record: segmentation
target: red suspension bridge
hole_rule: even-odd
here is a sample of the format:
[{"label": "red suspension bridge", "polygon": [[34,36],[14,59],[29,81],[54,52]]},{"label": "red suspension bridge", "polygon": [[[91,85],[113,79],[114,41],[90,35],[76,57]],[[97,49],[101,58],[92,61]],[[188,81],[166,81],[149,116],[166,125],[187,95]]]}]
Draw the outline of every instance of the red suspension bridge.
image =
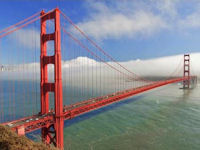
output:
[{"label": "red suspension bridge", "polygon": [[35,14],[23,20],[18,23],[0,31],[0,62],[1,66],[0,75],[0,122],[5,125],[9,126],[13,130],[22,135],[40,129],[43,141],[48,144],[53,144],[62,150],[64,146],[63,136],[64,120],[68,120],[88,112],[125,99],[126,98],[155,88],[174,83],[182,82],[184,89],[188,88],[197,81],[197,76],[191,76],[190,69],[190,56],[186,54],[177,67],[168,78],[157,81],[152,81],[139,76],[126,66],[118,62],[111,56],[107,53],[84,33],[71,19],[58,9],[46,13],[43,11]]}]

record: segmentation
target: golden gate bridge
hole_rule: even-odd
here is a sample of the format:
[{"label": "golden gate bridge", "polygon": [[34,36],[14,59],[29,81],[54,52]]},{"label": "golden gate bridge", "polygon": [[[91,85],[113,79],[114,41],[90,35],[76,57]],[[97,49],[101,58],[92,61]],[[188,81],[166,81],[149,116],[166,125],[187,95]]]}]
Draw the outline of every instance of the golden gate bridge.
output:
[{"label": "golden gate bridge", "polygon": [[64,149],[64,139],[63,134],[64,120],[68,120],[83,114],[103,107],[116,102],[120,101],[137,94],[166,85],[179,82],[183,82],[183,88],[188,89],[197,82],[197,77],[190,74],[190,54],[185,54],[181,63],[177,67],[167,78],[157,81],[153,81],[135,74],[132,70],[115,60],[112,56],[107,53],[79,28],[70,18],[57,8],[48,12],[42,11],[35,14],[11,26],[0,31],[0,64],[1,68],[0,73],[0,101],[1,105],[0,110],[0,123],[9,127],[20,135],[24,135],[35,130],[41,129],[42,141],[48,144],[53,144],[60,149]]}]

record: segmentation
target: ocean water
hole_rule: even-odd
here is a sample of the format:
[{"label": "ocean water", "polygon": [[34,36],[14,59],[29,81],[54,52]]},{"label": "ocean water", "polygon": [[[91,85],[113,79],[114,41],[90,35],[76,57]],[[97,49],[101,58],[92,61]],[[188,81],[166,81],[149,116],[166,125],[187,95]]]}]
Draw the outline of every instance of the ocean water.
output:
[{"label": "ocean water", "polygon": [[99,110],[86,114],[74,119],[65,122],[64,135],[65,150],[199,150],[200,148],[200,91],[200,85],[193,89],[187,90],[180,89],[181,85],[177,84],[172,84],[130,98],[124,101],[110,105]]},{"label": "ocean water", "polygon": [[[125,100],[91,112],[70,120],[65,121],[64,136],[64,142],[65,150],[200,150],[200,92],[200,84],[195,87],[197,88],[186,90],[180,89],[181,85],[179,84],[172,84],[170,85],[164,86],[129,98]],[[39,87],[35,88],[31,83],[19,82],[15,82],[15,86],[19,88],[15,90],[15,104],[12,104],[12,95],[8,94],[14,91],[7,86],[0,90],[1,99],[4,100],[3,105],[4,113],[12,111],[14,107],[16,112],[15,117],[19,118],[30,113],[39,112]],[[89,94],[85,93],[85,97],[78,97],[78,94],[72,93],[72,89],[65,89],[68,90],[64,94],[73,99],[73,95],[76,96],[76,100],[84,98],[85,100]],[[40,130],[27,135],[30,139],[37,139],[40,134]],[[14,118],[13,115],[8,113],[6,117],[2,121],[8,120]],[[17,92],[22,91],[25,93],[29,93],[29,95],[22,95],[17,96]],[[32,106],[36,107],[34,112],[30,112],[26,109],[31,109]],[[25,103],[28,107],[23,110],[20,106],[24,106]],[[10,104],[13,108],[6,109]],[[8,85],[12,83],[5,82],[4,85]],[[36,98],[38,101],[34,102]],[[33,88],[27,88],[31,86]],[[32,89],[38,89],[35,91]],[[89,89],[88,92],[92,92]]]}]

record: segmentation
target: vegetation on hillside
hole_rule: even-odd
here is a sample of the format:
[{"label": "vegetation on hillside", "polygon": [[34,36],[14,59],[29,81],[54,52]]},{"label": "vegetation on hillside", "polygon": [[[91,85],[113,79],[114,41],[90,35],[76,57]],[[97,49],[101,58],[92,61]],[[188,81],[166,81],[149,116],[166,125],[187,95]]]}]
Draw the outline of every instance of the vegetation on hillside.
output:
[{"label": "vegetation on hillside", "polygon": [[54,148],[49,147],[44,144],[40,143],[37,143],[29,139],[24,136],[19,136],[14,132],[7,127],[0,125],[0,150],[57,150]]}]

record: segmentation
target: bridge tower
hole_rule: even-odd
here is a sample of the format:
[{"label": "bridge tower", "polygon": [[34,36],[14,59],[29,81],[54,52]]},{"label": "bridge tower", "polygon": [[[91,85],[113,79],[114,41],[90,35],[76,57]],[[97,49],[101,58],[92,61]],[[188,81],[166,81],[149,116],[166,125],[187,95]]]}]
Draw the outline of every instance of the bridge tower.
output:
[{"label": "bridge tower", "polygon": [[[41,33],[40,37],[41,45],[40,65],[41,77],[40,85],[41,99],[41,114],[44,115],[48,113],[49,111],[49,92],[53,92],[54,94],[54,108],[55,112],[54,119],[54,124],[52,125],[48,125],[45,127],[43,127],[41,132],[43,141],[48,144],[53,144],[60,149],[63,149],[64,144],[63,141],[63,129],[64,125],[63,110],[63,105],[62,84],[61,59],[61,45],[60,24],[60,12],[58,8],[55,9],[55,10],[49,13],[45,13],[43,10],[41,13]],[[48,64],[53,64],[54,66],[54,81],[55,82],[51,83],[48,81]],[[47,42],[50,41],[54,41],[54,55],[50,56],[48,56],[47,51]],[[55,29],[53,33],[47,33],[46,22],[46,21],[50,19],[54,21],[54,29]]]},{"label": "bridge tower", "polygon": [[184,80],[183,83],[183,87],[184,89],[188,89],[190,86],[190,78],[189,80],[190,76],[190,55],[189,54],[185,54],[184,57],[184,69],[183,74],[184,78],[188,78],[188,80]]}]

